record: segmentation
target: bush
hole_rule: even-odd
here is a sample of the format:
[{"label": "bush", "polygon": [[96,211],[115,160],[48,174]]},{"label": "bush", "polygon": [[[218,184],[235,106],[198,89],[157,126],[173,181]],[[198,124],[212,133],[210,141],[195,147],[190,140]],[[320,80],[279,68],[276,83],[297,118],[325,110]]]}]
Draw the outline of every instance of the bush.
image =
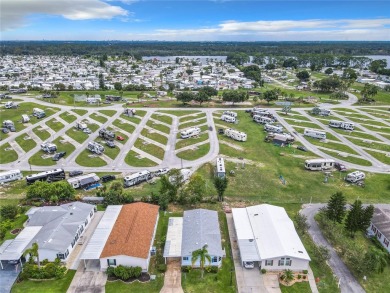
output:
[{"label": "bush", "polygon": [[19,275],[21,280],[30,278],[33,279],[54,279],[52,278],[59,279],[65,276],[66,270],[66,267],[59,264],[55,262],[49,262],[45,265],[42,265],[40,270],[36,264],[27,262],[24,266],[23,272]]},{"label": "bush", "polygon": [[302,277],[301,274],[298,274],[297,278],[298,278],[299,281]]},{"label": "bush", "polygon": [[157,267],[157,269],[158,271],[164,273],[162,272],[166,272],[167,268],[167,265],[163,264],[159,264]]},{"label": "bush", "polygon": [[115,276],[115,272],[113,271],[115,271],[115,267],[113,267],[109,266],[106,271],[107,276],[109,277],[113,277]]},{"label": "bush", "polygon": [[307,275],[308,274],[308,270],[304,270],[302,271],[304,275],[305,273]]},{"label": "bush", "polygon": [[122,280],[126,280],[130,278],[130,273],[128,269],[124,266],[120,265],[114,269],[114,273],[116,277]]},{"label": "bush", "polygon": [[187,273],[191,271],[192,269],[192,267],[190,266],[182,266],[181,271]]},{"label": "bush", "polygon": [[207,266],[206,268],[205,266],[205,271],[208,273],[217,273],[218,271],[218,267],[216,266]]},{"label": "bush", "polygon": [[261,273],[264,274],[266,274],[267,270],[265,269],[261,269]]},{"label": "bush", "polygon": [[18,207],[19,206],[10,204],[8,205],[3,205],[0,209],[0,217],[4,220],[10,219],[11,220],[15,219],[18,213]]},{"label": "bush", "polygon": [[41,261],[41,265],[47,265],[49,263],[48,259],[45,259]]}]

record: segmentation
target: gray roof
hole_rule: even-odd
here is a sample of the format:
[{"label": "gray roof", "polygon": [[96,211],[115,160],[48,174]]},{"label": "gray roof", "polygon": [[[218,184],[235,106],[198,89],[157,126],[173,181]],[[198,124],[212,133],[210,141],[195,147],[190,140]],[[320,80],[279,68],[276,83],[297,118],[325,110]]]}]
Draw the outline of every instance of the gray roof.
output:
[{"label": "gray roof", "polygon": [[223,254],[221,243],[221,237],[218,219],[218,212],[205,209],[194,209],[196,210],[185,211],[183,217],[183,227],[182,238],[181,255],[184,256],[192,255],[192,252],[203,247],[206,243],[208,245],[207,249],[209,255],[222,256]]},{"label": "gray roof", "polygon": [[35,236],[30,243],[31,246],[33,242],[38,242],[39,248],[53,250],[60,252],[64,252],[73,240],[79,228],[89,216],[90,213],[94,206],[90,204],[79,202],[74,202],[72,203],[64,204],[60,206],[48,206],[42,207],[29,217],[30,219],[27,224],[28,227],[33,226],[42,226],[42,228]]},{"label": "gray roof", "polygon": [[375,208],[373,216],[371,221],[375,226],[381,233],[385,237],[389,240],[390,240],[390,209],[382,208]]}]

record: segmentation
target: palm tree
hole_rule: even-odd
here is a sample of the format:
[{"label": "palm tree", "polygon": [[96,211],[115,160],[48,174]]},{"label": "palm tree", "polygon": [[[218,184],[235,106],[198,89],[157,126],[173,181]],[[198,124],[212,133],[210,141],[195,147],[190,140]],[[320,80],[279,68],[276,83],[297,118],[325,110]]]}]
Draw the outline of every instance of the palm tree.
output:
[{"label": "palm tree", "polygon": [[196,250],[192,252],[192,267],[199,258],[200,260],[201,278],[203,279],[204,270],[204,266],[206,259],[210,264],[211,262],[211,257],[208,253],[207,247],[209,246],[206,244],[200,249]]},{"label": "palm tree", "polygon": [[285,284],[289,284],[293,279],[294,281],[294,275],[292,271],[288,269],[289,270],[285,270],[282,275],[283,280],[287,283]]},{"label": "palm tree", "polygon": [[36,242],[32,244],[32,247],[24,251],[23,256],[27,256],[25,255],[29,254],[31,259],[31,257],[38,259],[37,260],[38,269],[40,269],[40,264],[39,255],[39,251],[38,253],[39,248],[38,243],[36,243]]}]

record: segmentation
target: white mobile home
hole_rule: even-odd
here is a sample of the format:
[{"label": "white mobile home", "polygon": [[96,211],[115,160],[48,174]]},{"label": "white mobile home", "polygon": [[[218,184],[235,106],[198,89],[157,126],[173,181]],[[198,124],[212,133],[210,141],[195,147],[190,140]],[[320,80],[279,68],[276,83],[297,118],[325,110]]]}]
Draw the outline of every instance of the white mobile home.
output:
[{"label": "white mobile home", "polygon": [[125,187],[130,187],[136,185],[140,183],[148,180],[151,179],[152,176],[150,171],[146,170],[140,172],[124,177],[124,183]]},{"label": "white mobile home", "polygon": [[193,127],[182,131],[181,134],[181,138],[184,139],[199,135],[201,130],[200,129],[199,127]]},{"label": "white mobile home", "polygon": [[8,171],[0,172],[0,184],[4,183],[18,180],[23,178],[23,175],[21,171],[17,169],[16,170],[12,170]]},{"label": "white mobile home", "polygon": [[232,116],[228,115],[225,115],[225,114],[221,116],[221,120],[229,123],[234,123],[236,122],[236,118]]},{"label": "white mobile home", "polygon": [[374,235],[384,248],[390,253],[390,209],[386,208],[379,208],[375,207],[374,212],[371,222],[370,228],[367,229],[369,233]]},{"label": "white mobile home", "polygon": [[304,135],[310,137],[318,139],[326,139],[326,132],[313,129],[305,128],[304,131]]},{"label": "white mobile home", "polygon": [[316,170],[318,171],[332,169],[334,166],[335,161],[332,159],[311,159],[305,161],[305,168],[309,170],[316,171]]},{"label": "white mobile home", "polygon": [[91,184],[95,184],[99,182],[100,178],[94,173],[89,173],[91,174],[86,174],[74,177],[67,179],[67,181],[74,189],[83,188],[84,188],[91,185]]},{"label": "white mobile home", "polygon": [[226,136],[231,138],[237,141],[246,141],[247,139],[247,134],[243,132],[242,132],[232,129],[228,128],[230,129],[225,129],[224,133]]}]

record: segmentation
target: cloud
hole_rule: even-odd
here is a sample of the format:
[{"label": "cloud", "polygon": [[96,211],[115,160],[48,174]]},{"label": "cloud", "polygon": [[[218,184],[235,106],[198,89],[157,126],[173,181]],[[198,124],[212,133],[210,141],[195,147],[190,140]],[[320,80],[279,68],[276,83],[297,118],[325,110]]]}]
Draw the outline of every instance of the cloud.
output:
[{"label": "cloud", "polygon": [[109,19],[116,17],[127,17],[132,14],[119,6],[114,6],[100,0],[1,0],[2,4],[1,21],[1,30],[4,31],[20,27],[25,25],[26,17],[32,15],[37,14],[58,15],[71,20]]}]

